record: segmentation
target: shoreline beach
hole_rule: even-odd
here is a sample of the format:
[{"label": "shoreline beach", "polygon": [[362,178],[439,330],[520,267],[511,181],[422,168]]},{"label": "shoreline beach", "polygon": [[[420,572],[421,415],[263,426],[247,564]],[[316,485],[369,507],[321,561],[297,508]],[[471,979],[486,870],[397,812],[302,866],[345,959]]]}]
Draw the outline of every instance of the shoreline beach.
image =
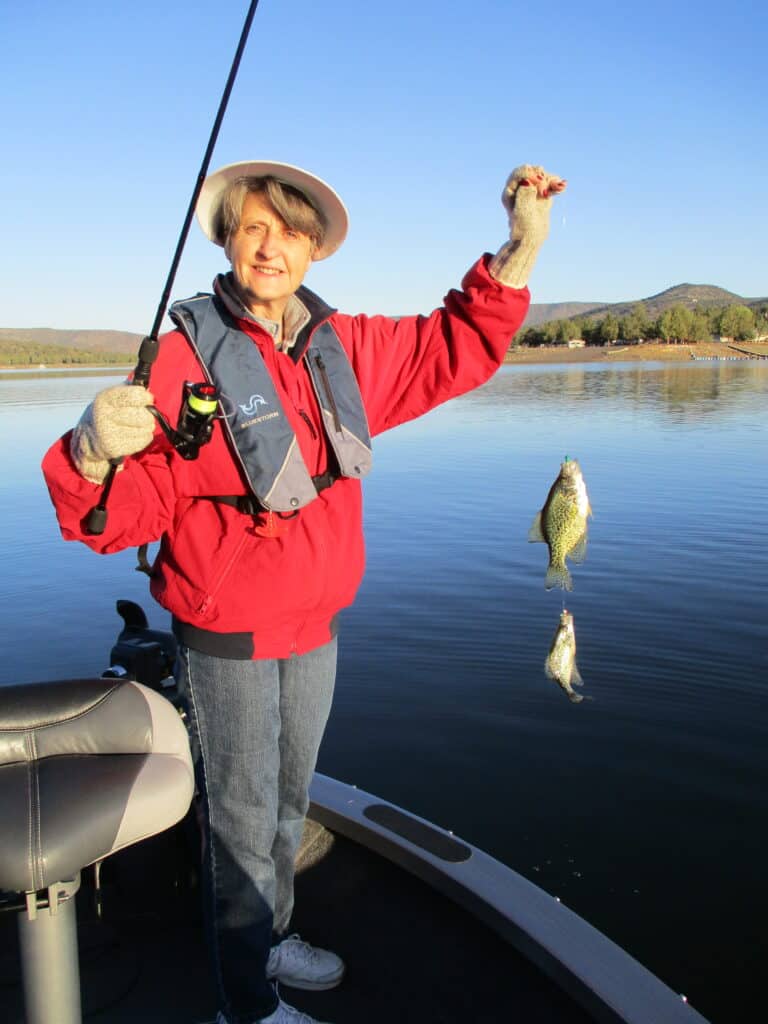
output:
[{"label": "shoreline beach", "polygon": [[625,362],[629,361],[646,362],[666,361],[671,362],[689,362],[693,360],[717,361],[722,360],[733,361],[754,358],[768,358],[768,342],[753,342],[732,344],[712,342],[692,344],[669,344],[647,343],[631,345],[618,344],[609,346],[589,346],[581,348],[569,348],[564,345],[556,345],[535,347],[523,346],[513,346],[505,358],[505,365],[563,363],[568,364]]}]

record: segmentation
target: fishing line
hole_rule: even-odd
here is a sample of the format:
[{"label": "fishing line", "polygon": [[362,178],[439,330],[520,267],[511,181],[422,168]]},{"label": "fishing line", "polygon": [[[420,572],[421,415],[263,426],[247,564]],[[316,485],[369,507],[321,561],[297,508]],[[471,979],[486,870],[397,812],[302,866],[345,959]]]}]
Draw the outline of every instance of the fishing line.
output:
[{"label": "fishing line", "polygon": [[559,207],[561,215],[561,227],[565,228],[567,224],[567,201],[566,197],[567,189],[561,196],[559,200]]}]

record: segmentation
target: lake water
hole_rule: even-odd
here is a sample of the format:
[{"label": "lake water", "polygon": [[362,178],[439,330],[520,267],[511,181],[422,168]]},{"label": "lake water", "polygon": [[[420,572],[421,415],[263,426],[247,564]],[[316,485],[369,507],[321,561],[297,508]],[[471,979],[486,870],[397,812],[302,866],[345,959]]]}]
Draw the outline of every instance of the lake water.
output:
[{"label": "lake water", "polygon": [[[357,602],[343,617],[337,695],[319,769],[398,803],[475,843],[557,896],[630,951],[716,1024],[752,1024],[762,1015],[768,891],[764,868],[768,833],[768,549],[767,362],[506,367],[485,387],[375,441],[376,469],[365,485],[369,570]],[[44,450],[112,376],[11,376],[0,380],[1,488],[5,595],[2,620],[2,680],[12,682],[100,674],[120,624],[113,605],[119,596],[143,602],[153,626],[166,629],[168,617],[150,601],[133,552],[103,558],[60,539],[38,467]],[[566,602],[575,619],[585,702],[574,706],[543,673],[543,663],[563,605],[562,592],[543,590],[546,548],[526,541],[528,529],[566,453],[582,464],[594,511],[587,561],[574,569],[575,589]]]}]

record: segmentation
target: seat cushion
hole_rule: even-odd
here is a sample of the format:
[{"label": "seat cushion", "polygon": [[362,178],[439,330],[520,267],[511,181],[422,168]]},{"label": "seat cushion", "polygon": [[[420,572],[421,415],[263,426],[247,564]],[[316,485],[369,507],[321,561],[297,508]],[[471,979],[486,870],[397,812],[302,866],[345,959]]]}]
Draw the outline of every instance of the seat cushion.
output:
[{"label": "seat cushion", "polygon": [[127,845],[170,827],[185,814],[193,794],[193,774],[186,730],[175,708],[164,696],[135,682],[112,680],[71,680],[60,683],[12,687],[9,701],[0,689],[0,864],[0,889],[19,891],[34,891],[72,876],[83,867]]}]

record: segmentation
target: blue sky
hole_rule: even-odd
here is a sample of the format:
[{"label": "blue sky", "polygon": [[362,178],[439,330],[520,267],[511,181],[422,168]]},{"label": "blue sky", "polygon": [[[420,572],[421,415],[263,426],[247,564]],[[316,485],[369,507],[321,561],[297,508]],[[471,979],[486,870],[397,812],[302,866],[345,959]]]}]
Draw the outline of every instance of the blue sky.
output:
[{"label": "blue sky", "polygon": [[[569,179],[569,190],[555,202],[551,233],[530,281],[533,302],[615,301],[645,297],[682,282],[719,285],[747,297],[768,295],[765,247],[768,230],[768,133],[766,129],[768,13],[752,3],[553,3],[527,8],[510,1],[391,0],[386,5],[340,0],[261,0],[210,168],[242,159],[276,159],[306,167],[333,184],[350,209],[351,232],[339,254],[311,269],[307,284],[344,311],[395,314],[430,310],[483,250],[494,251],[507,235],[499,194],[511,167],[533,161]],[[150,330],[246,13],[248,0],[95,2],[0,4],[3,116],[0,201],[4,240],[0,253],[0,326]],[[193,224],[173,293],[178,298],[208,288],[224,257]]]}]

